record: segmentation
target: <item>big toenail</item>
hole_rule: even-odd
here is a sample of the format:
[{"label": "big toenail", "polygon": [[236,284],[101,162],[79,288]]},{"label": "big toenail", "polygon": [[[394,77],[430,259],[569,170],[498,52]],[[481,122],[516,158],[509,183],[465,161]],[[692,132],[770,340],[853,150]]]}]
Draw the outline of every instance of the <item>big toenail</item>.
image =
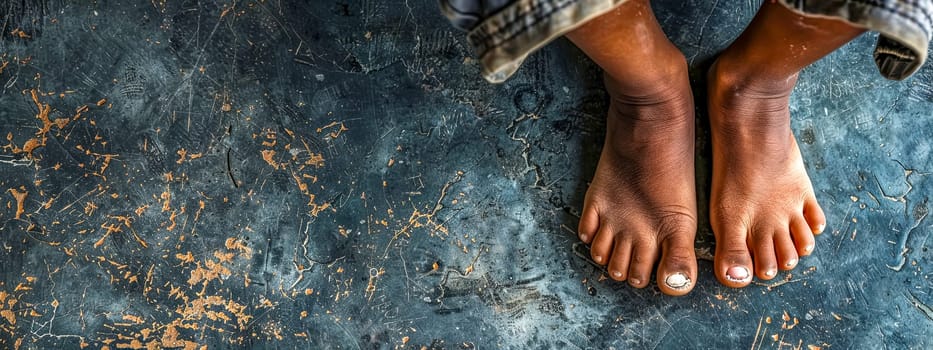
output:
[{"label": "big toenail", "polygon": [[598,263],[602,261],[602,257],[597,255],[593,257],[593,260]]},{"label": "big toenail", "polygon": [[691,285],[691,281],[689,277],[682,273],[678,272],[668,276],[665,280],[665,284],[669,287],[676,290],[681,290],[689,288]]},{"label": "big toenail", "polygon": [[622,273],[618,271],[613,271],[612,274],[615,278],[620,278],[622,277]]},{"label": "big toenail", "polygon": [[735,266],[728,269],[726,275],[727,279],[736,282],[742,282],[747,281],[750,277],[749,270],[742,266]]}]

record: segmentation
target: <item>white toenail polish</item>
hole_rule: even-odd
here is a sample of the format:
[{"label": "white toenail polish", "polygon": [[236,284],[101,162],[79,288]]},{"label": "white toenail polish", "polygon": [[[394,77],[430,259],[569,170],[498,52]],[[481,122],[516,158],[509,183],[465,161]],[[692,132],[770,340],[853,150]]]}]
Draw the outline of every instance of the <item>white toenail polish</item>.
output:
[{"label": "white toenail polish", "polygon": [[588,236],[586,235],[581,234],[579,237],[582,241],[587,241]]},{"label": "white toenail polish", "polygon": [[821,224],[819,225],[818,225],[816,233],[820,233],[824,230],[826,225],[825,224]]},{"label": "white toenail polish", "polygon": [[786,263],[787,268],[788,267],[791,267],[795,265],[797,262],[797,260],[795,259],[793,260],[791,260]]},{"label": "white toenail polish", "polygon": [[725,278],[733,282],[745,282],[751,279],[751,276],[748,269],[742,266],[736,266],[729,268],[725,276]]},{"label": "white toenail polish", "polygon": [[669,287],[676,290],[681,290],[689,288],[691,285],[691,281],[689,277],[682,273],[678,273],[670,274],[665,280],[665,284]]},{"label": "white toenail polish", "polygon": [[598,263],[602,261],[602,260],[601,256],[595,256],[594,255],[593,260]]},{"label": "white toenail polish", "polygon": [[613,276],[617,278],[621,278],[622,277],[622,273],[618,271],[614,271],[613,273],[612,271]]},{"label": "white toenail polish", "polygon": [[765,272],[766,276],[773,276],[777,273],[773,270],[769,270]]}]

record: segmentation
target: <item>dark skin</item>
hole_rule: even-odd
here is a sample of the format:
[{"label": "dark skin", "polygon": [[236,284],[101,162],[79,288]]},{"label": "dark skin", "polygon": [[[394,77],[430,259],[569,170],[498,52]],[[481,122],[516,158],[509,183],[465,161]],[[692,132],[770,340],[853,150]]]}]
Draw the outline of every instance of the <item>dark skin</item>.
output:
[{"label": "dark skin", "polygon": [[[579,228],[580,239],[591,245],[592,260],[607,267],[609,277],[641,289],[648,285],[653,267],[657,264],[657,283],[663,294],[684,295],[694,288],[697,270],[694,241],[697,225],[696,193],[694,177],[694,126],[693,103],[684,56],[664,35],[647,0],[632,0],[568,33],[567,37],[604,69],[606,86],[611,98],[607,120],[607,134],[600,161],[585,200]],[[717,243],[715,269],[718,280],[729,287],[742,287],[750,283],[753,275],[765,280],[773,278],[779,269],[789,270],[814,249],[814,236],[825,228],[825,217],[817,202],[791,129],[788,101],[799,71],[861,34],[864,30],[836,20],[804,17],[778,4],[766,2],[740,37],[721,54],[709,73],[709,98],[714,164],[710,216]]]},{"label": "dark skin", "polygon": [[717,242],[715,269],[717,277],[724,284],[733,287],[743,287],[751,280],[730,274],[744,268],[765,280],[773,279],[778,269],[789,270],[795,267],[800,257],[811,254],[814,248],[814,234],[822,233],[826,223],[824,213],[818,204],[795,139],[790,127],[789,98],[800,70],[828,54],[863,33],[863,29],[833,19],[802,17],[779,4],[765,3],[754,19],[742,34],[719,58],[709,73],[709,101],[714,163],[710,216]]},{"label": "dark skin", "polygon": [[[587,193],[579,229],[581,240],[591,244],[592,259],[597,263],[607,265],[610,278],[628,282],[637,289],[647,286],[655,263],[661,258],[658,270],[659,285],[666,294],[681,295],[689,292],[696,278],[696,259],[693,247],[697,221],[693,163],[694,159],[694,126],[693,103],[684,56],[664,35],[647,1],[629,1],[606,15],[590,21],[567,36],[605,70],[606,87],[612,99],[607,119],[607,136],[594,179]],[[676,288],[662,282],[676,272],[691,282],[687,287]],[[657,191],[674,186],[676,191]]]}]

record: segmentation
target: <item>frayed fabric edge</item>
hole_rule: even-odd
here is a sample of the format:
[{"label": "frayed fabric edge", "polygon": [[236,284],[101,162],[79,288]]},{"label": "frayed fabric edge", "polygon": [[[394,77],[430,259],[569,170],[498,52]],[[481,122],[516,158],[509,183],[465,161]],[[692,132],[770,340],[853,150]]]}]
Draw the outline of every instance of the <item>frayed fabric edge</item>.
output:
[{"label": "frayed fabric edge", "polygon": [[516,72],[528,55],[557,38],[594,18],[613,10],[628,0],[521,0],[501,10],[493,16],[485,20],[468,33],[468,40],[475,50],[481,64],[483,78],[492,83],[502,83]]},{"label": "frayed fabric edge", "polygon": [[[921,18],[912,20],[906,15],[894,9],[882,8],[872,4],[853,1],[812,1],[782,0],[778,2],[803,16],[842,20],[855,26],[880,33],[873,56],[881,75],[890,80],[903,80],[915,73],[927,60],[931,30],[916,22],[926,23],[927,18],[922,10],[916,9],[917,15],[925,15]],[[929,28],[933,23],[927,23]]]}]

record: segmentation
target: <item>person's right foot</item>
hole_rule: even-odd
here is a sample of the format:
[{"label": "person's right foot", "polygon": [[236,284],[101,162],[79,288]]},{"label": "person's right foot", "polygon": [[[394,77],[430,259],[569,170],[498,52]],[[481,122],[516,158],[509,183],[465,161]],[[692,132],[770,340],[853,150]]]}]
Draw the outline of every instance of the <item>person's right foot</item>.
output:
[{"label": "person's right foot", "polygon": [[587,192],[579,228],[580,240],[591,244],[592,260],[601,265],[607,265],[610,278],[641,288],[648,286],[653,267],[660,260],[657,270],[657,283],[662,292],[669,295],[683,295],[692,290],[696,280],[697,269],[694,241],[697,224],[694,172],[694,109],[685,60],[679,53],[671,53],[671,65],[664,67],[659,60],[653,63],[655,68],[646,68],[643,73],[658,75],[650,77],[628,77],[626,83],[642,78],[645,83],[630,85],[638,88],[627,88],[607,75],[606,85],[611,97],[606,138],[595,176]]},{"label": "person's right foot", "polygon": [[713,152],[713,178],[710,209],[711,224],[716,238],[715,273],[720,282],[731,287],[744,287],[750,283],[754,273],[759,279],[770,280],[776,276],[778,269],[789,270],[795,267],[801,256],[809,255],[814,249],[814,234],[818,234],[825,228],[825,217],[817,201],[797,144],[790,127],[789,97],[796,81],[796,75],[783,79],[757,79],[754,72],[741,71],[739,66],[727,64],[721,56],[709,72],[709,107]]}]

